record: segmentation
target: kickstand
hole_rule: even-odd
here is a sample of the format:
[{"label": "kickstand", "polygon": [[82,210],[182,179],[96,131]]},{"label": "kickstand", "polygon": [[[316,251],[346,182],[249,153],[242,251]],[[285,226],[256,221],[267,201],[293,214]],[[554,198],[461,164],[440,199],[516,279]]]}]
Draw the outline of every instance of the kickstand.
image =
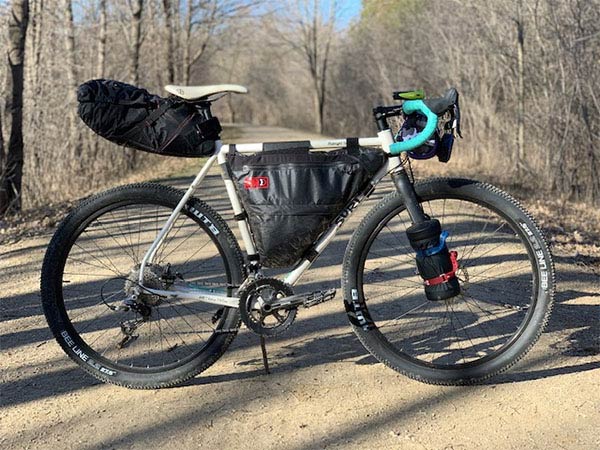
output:
[{"label": "kickstand", "polygon": [[263,363],[265,370],[266,375],[270,374],[269,364],[268,363],[266,345],[264,336],[260,335],[260,343],[262,354]]}]

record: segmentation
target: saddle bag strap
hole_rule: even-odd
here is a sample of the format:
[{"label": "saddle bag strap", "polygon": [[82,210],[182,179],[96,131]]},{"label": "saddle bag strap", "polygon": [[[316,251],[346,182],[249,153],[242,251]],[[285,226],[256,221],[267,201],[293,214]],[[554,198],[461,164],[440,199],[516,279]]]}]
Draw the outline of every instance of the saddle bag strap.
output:
[{"label": "saddle bag strap", "polygon": [[177,101],[171,98],[167,98],[165,102],[161,106],[155,110],[150,114],[148,116],[143,122],[145,126],[150,126],[171,108]]},{"label": "saddle bag strap", "polygon": [[355,137],[350,137],[346,138],[346,148],[351,151],[355,152],[359,150],[359,138]]},{"label": "saddle bag strap", "polygon": [[141,128],[150,126],[170,109],[177,101],[169,97],[164,103],[150,113],[147,118],[141,121],[129,130],[123,137],[124,140],[135,134]]}]

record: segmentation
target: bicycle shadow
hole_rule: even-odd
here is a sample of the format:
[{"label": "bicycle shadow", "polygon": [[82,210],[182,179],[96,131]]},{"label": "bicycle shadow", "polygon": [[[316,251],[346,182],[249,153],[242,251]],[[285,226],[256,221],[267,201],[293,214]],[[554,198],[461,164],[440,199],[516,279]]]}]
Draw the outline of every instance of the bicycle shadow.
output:
[{"label": "bicycle shadow", "polygon": [[[599,354],[597,341],[599,334],[597,305],[572,304],[568,301],[585,296],[599,297],[586,291],[569,289],[558,292],[554,312],[546,329],[545,335],[559,333],[565,337],[554,337],[547,347],[545,360],[533,359],[529,356],[512,371],[494,378],[487,384],[497,384],[528,381],[566,374],[597,369],[599,364],[593,360],[574,365],[564,363],[558,367],[540,368],[540,364],[548,364],[560,356],[571,358],[594,357]],[[348,326],[343,308],[336,311],[302,320],[284,337],[289,343],[276,339],[268,342],[271,366],[274,373],[289,373],[298,369],[316,367],[328,363],[377,364],[376,360],[370,356],[349,330],[341,334],[338,330]],[[5,394],[2,403],[7,405],[44,398],[84,389],[100,383],[89,376],[76,377],[75,381],[69,376],[73,370],[80,370],[77,365],[49,373],[35,373],[31,376],[5,382],[2,389]],[[3,317],[5,325],[16,318],[39,317],[39,327],[22,330],[11,330],[1,336],[3,349],[15,348],[17,352],[26,345],[34,351],[52,338],[41,313],[38,295],[31,293],[9,299],[8,303],[17,306],[17,310]],[[238,366],[243,370],[216,375],[203,375],[193,380],[190,384],[218,383],[238,379],[246,379],[263,374],[261,358],[242,359]],[[246,332],[237,338],[231,350],[241,353],[250,348],[258,349],[258,338]],[[322,288],[323,284],[338,286],[337,278],[330,277],[307,283],[304,287],[308,291]],[[335,256],[335,245],[316,268],[340,265]],[[589,276],[577,271],[559,273],[562,278],[590,281]],[[43,371],[45,365],[41,364],[38,369]],[[344,243],[337,243],[337,251]],[[339,292],[336,301],[341,300]],[[69,377],[69,383],[62,382]]]},{"label": "bicycle shadow", "polygon": [[[597,369],[599,363],[594,361],[548,368],[538,367],[549,362],[558,355],[571,358],[594,357],[599,354],[597,341],[600,334],[597,307],[593,305],[566,304],[567,302],[585,295],[590,296],[589,292],[568,289],[557,293],[555,310],[546,329],[546,335],[552,333],[563,333],[567,336],[562,339],[553,339],[546,349],[548,354],[541,359],[529,357],[517,366],[517,370],[495,378],[488,383],[495,384],[535,380],[565,374]],[[274,373],[289,373],[296,369],[309,368],[334,362],[353,364],[377,364],[376,360],[370,356],[350,331],[342,334],[329,330],[341,326],[348,327],[342,307],[337,312],[303,320],[285,338],[298,341],[293,344],[282,344],[277,339],[268,344],[270,350],[275,349],[271,356],[272,369]],[[85,389],[100,383],[89,376],[72,378],[70,374],[79,367],[72,366],[47,373],[39,373],[3,383],[3,393],[12,388],[20,391],[18,395],[1,396],[9,405]],[[51,337],[41,313],[37,291],[9,298],[7,303],[15,308],[10,311],[3,310],[3,319],[8,331],[11,321],[17,318],[39,317],[39,327],[13,331],[1,334],[2,348],[22,348],[27,344],[34,351]],[[334,275],[302,284],[306,291],[322,289],[326,286],[339,288],[340,261],[346,245],[346,239],[354,231],[346,228],[312,267],[314,271],[331,270]],[[240,361],[238,367],[253,369],[214,375],[203,375],[193,380],[190,384],[220,383],[233,380],[260,377],[262,373],[262,359],[253,358]],[[559,284],[567,279],[571,282],[592,282],[592,276],[575,270],[559,272]],[[251,347],[257,348],[258,340],[255,336],[239,336],[231,350],[242,352]],[[222,210],[228,203],[220,200],[216,209]],[[27,270],[38,271],[38,266]],[[319,332],[319,337],[308,337]],[[40,364],[39,369],[43,371],[44,365]],[[340,292],[335,301],[340,301]]]}]

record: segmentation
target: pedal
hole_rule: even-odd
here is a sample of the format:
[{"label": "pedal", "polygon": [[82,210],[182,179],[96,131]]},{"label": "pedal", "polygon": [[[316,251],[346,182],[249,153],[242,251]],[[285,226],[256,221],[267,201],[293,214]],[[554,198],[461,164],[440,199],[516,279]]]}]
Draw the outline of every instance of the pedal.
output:
[{"label": "pedal", "polygon": [[270,312],[291,307],[294,308],[301,305],[307,308],[309,308],[318,304],[325,302],[334,298],[336,294],[336,288],[323,291],[316,291],[306,294],[298,294],[291,296],[282,298],[268,305],[268,310],[267,307],[263,307]]},{"label": "pedal", "polygon": [[323,291],[316,291],[311,293],[306,296],[303,302],[303,305],[306,309],[333,299],[336,295],[336,288]]}]

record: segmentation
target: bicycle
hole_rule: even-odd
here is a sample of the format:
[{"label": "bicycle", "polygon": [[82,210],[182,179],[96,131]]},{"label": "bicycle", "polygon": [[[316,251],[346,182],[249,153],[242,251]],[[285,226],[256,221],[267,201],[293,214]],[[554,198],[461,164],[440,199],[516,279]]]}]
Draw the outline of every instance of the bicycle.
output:
[{"label": "bicycle", "polygon": [[[355,209],[390,175],[395,189],[368,212],[350,239],[343,258],[341,291],[351,327],[366,350],[387,366],[414,379],[433,384],[476,384],[511,367],[530,350],[541,334],[551,312],[554,290],[554,269],[548,246],[533,219],[512,197],[492,185],[464,179],[438,178],[414,182],[407,168],[406,153],[424,146],[438,130],[438,119],[448,112],[459,114],[457,94],[426,100],[420,91],[394,93],[403,103],[373,109],[379,134],[370,138],[228,145],[216,139],[213,152],[185,192],[155,183],[141,183],[114,188],[86,199],[63,220],[48,246],[42,270],[41,290],[44,313],[54,335],[66,354],[88,373],[102,381],[133,388],[158,388],[178,385],[205,370],[223,355],[243,323],[262,338],[283,333],[293,322],[300,307],[312,307],[335,297],[335,289],[296,294],[292,288],[320,255]],[[295,254],[293,268],[281,278],[267,278],[263,272],[264,255],[257,248],[261,213],[249,214],[248,195],[263,195],[274,181],[265,176],[248,176],[236,181],[232,159],[253,155],[280,155],[283,160],[307,153],[324,159],[328,149],[371,148],[370,157],[381,155],[381,163],[326,222],[324,230]],[[213,165],[218,162],[245,253],[221,215],[194,195]],[[175,99],[198,108],[211,121],[210,103],[224,93],[246,91],[241,86],[167,87]],[[408,140],[396,142],[387,118],[416,113],[426,120],[425,126]],[[454,136],[460,120],[453,113],[444,134]],[[286,244],[295,238],[273,230],[265,239],[277,238]],[[313,217],[308,213],[303,216],[308,223]]]}]

